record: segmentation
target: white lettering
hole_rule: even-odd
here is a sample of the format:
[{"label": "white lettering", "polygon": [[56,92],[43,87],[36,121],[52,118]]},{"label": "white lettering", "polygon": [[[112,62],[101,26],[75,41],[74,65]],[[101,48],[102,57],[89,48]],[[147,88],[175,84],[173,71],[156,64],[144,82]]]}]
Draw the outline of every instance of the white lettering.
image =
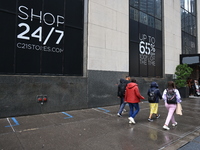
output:
[{"label": "white lettering", "polygon": [[[45,24],[49,25],[53,25],[55,23],[55,19],[53,15],[50,13],[46,13],[43,15],[43,19],[45,23]],[[46,16],[47,15],[51,16],[52,20],[52,23],[48,23],[45,18]]]},{"label": "white lettering", "polygon": [[[57,18],[57,26],[58,28],[59,24],[64,24],[64,18],[63,16],[58,15]],[[63,21],[59,21],[62,19]]]},{"label": "white lettering", "polygon": [[31,9],[31,21],[33,21],[34,16],[35,18],[39,18],[41,24],[42,18],[42,11],[39,12],[39,15],[36,15],[32,12],[35,10]]},{"label": "white lettering", "polygon": [[19,18],[23,20],[27,20],[28,18],[28,14],[26,12],[22,11],[22,7],[23,8],[27,10],[28,10],[28,8],[24,6],[19,6],[18,10],[20,10],[18,11],[25,15],[25,17],[23,17],[19,15],[18,16]]},{"label": "white lettering", "polygon": [[[56,24],[57,28],[60,25],[64,24],[64,17],[60,15],[58,15],[54,16],[52,13],[48,12],[43,13],[42,11],[39,11],[37,15],[36,11],[35,13],[34,10],[32,7],[29,12],[29,10],[30,9],[25,6],[19,6],[18,9],[21,14],[22,12],[22,15],[18,15],[19,18],[23,20],[28,20],[30,16],[30,20],[32,21],[37,20],[39,19],[39,23],[42,23],[42,21],[47,25],[52,26],[50,25]],[[50,19],[49,18],[51,18],[51,21]],[[50,21],[49,23],[49,19]],[[48,17],[48,20],[47,18]]]}]

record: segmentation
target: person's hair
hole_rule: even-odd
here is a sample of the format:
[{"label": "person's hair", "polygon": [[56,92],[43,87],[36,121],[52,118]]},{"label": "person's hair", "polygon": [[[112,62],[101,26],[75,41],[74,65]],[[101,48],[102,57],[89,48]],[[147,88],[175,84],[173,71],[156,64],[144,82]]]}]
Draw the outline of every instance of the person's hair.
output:
[{"label": "person's hair", "polygon": [[136,83],[136,79],[135,78],[131,78],[131,80],[130,81],[134,83]]},{"label": "person's hair", "polygon": [[172,81],[168,81],[167,87],[169,88],[167,89],[175,89],[176,87],[175,88],[175,83]]},{"label": "person's hair", "polygon": [[125,79],[129,81],[130,81],[130,76],[126,76],[126,78]]}]

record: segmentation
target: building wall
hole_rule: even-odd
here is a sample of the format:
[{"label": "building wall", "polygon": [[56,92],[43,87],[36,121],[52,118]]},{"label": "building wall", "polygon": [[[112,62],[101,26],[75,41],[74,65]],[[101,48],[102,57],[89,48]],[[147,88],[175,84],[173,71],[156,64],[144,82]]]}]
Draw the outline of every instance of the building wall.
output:
[{"label": "building wall", "polygon": [[181,21],[180,16],[181,18],[180,9],[180,1],[178,0],[177,1],[171,0],[166,0],[168,1],[163,1],[164,5],[163,12],[163,20],[164,18],[163,25],[163,30],[164,36],[163,40],[164,58],[164,74],[169,74],[173,75],[175,71],[176,66],[180,63],[179,60],[179,56],[181,53]]},{"label": "building wall", "polygon": [[129,65],[129,31],[128,26],[129,14],[129,5],[128,0],[123,1],[119,0],[89,0],[88,3],[88,50],[87,48],[88,56],[87,64],[88,90],[88,107],[95,107],[109,105],[118,104],[119,102],[116,95],[117,91],[117,86],[119,79],[128,75]]},{"label": "building wall", "polygon": [[[88,108],[87,93],[87,89],[86,87],[87,83],[87,79],[83,77],[71,77],[59,76],[61,77],[55,76],[35,76],[29,75],[25,76],[19,75],[1,75],[0,78],[0,118],[3,117],[15,116],[24,115],[30,115],[37,114],[54,112],[70,110]],[[36,100],[38,95],[47,96],[47,101],[42,104]]]},{"label": "building wall", "polygon": [[200,44],[199,46],[200,40],[200,10],[199,12],[200,6],[200,1],[197,0],[196,3],[197,1],[197,10],[196,8],[197,12],[197,42],[198,44],[197,45],[198,53],[200,53]]},{"label": "building wall", "polygon": [[[119,79],[124,77],[129,74],[129,0],[120,1],[122,0],[101,0],[103,1],[95,0],[89,0],[88,11],[89,12],[88,17],[88,62],[87,60],[88,68],[87,76],[88,78],[88,106],[91,107],[103,106],[108,105],[119,104],[119,100],[117,97],[117,84],[119,83]],[[162,91],[165,87],[166,79],[171,79],[171,76],[163,78],[148,78],[136,77],[137,82],[139,86],[141,94],[146,96],[147,91],[151,82],[156,80],[159,84]],[[171,60],[175,61],[176,57]]]},{"label": "building wall", "polygon": [[129,9],[128,11],[129,5],[128,0],[93,0],[89,0],[89,5],[88,28],[88,70],[96,70],[111,71],[115,71],[128,72],[129,54],[129,45],[128,41],[129,35],[128,25],[129,15]]}]

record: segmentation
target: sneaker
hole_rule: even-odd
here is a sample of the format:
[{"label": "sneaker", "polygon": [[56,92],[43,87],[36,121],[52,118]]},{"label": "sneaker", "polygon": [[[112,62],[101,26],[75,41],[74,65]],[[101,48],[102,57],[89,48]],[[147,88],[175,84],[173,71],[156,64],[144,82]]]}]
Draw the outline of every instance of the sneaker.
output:
[{"label": "sneaker", "polygon": [[123,116],[119,113],[117,113],[118,118],[119,117],[121,117]]},{"label": "sneaker", "polygon": [[132,124],[132,121],[129,121],[129,124]]},{"label": "sneaker", "polygon": [[150,122],[152,122],[154,121],[150,118],[148,118],[149,123]]},{"label": "sneaker", "polygon": [[178,123],[176,122],[172,124],[173,127],[177,126]]},{"label": "sneaker", "polygon": [[165,126],[164,124],[163,129],[167,130],[171,130],[170,129],[166,124]]},{"label": "sneaker", "polygon": [[122,114],[126,112],[126,109],[123,109]]},{"label": "sneaker", "polygon": [[159,116],[156,116],[157,119],[160,118],[160,114],[157,115]]},{"label": "sneaker", "polygon": [[131,121],[134,125],[135,123],[135,122],[133,118],[131,117],[128,118],[130,122]]}]

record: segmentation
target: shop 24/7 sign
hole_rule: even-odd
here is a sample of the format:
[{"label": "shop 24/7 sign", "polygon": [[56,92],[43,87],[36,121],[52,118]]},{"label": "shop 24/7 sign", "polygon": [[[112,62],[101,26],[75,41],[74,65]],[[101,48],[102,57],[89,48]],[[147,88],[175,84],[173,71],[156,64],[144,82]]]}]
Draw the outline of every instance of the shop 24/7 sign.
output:
[{"label": "shop 24/7 sign", "polygon": [[[52,12],[35,11],[33,8],[29,8],[25,6],[19,6],[18,9],[19,13],[18,18],[20,20],[18,24],[18,28],[20,28],[20,30],[18,30],[17,37],[20,41],[21,42],[17,42],[17,48],[22,49],[36,50],[50,52],[61,53],[63,52],[63,48],[64,47],[60,46],[64,36],[64,32],[62,27],[60,27],[64,25],[64,17],[60,15],[56,15],[51,13]],[[37,43],[31,43],[32,39],[36,39]],[[47,28],[48,25],[48,33],[44,32],[44,28]],[[37,25],[38,23],[38,27],[35,28],[35,24]],[[31,26],[34,24],[34,27]],[[51,39],[51,43],[49,42]]]}]

